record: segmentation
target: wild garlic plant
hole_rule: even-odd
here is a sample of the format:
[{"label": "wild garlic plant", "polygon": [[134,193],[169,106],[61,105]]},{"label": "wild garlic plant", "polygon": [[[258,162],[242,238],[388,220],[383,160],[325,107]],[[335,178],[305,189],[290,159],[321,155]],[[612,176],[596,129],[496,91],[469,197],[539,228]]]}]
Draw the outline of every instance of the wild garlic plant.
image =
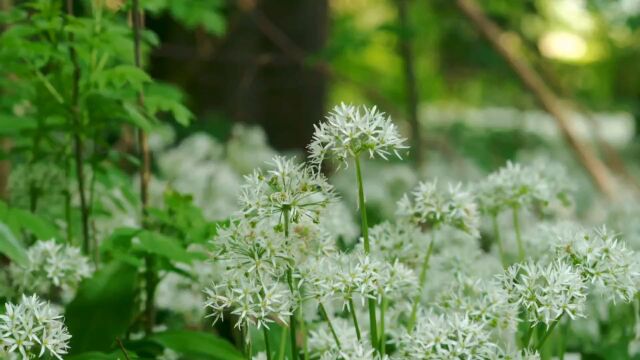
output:
[{"label": "wild garlic plant", "polygon": [[5,311],[0,317],[0,355],[14,354],[24,360],[43,357],[45,355],[54,357],[61,360],[64,355],[68,353],[70,336],[66,327],[62,316],[50,306],[50,304],[39,299],[36,295],[30,296],[23,295],[20,302],[16,304],[9,302],[4,305]]}]

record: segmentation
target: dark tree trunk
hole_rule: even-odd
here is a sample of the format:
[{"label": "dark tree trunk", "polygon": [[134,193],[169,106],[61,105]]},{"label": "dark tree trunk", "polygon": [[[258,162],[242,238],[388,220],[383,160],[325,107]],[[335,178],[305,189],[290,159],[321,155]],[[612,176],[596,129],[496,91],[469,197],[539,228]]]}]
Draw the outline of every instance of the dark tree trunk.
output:
[{"label": "dark tree trunk", "polygon": [[[327,79],[318,71],[304,64],[297,55],[288,51],[264,34],[256,19],[261,18],[274,28],[290,43],[306,56],[315,54],[323,48],[327,37],[328,17],[328,0],[264,0],[253,9],[250,5],[242,9],[233,9],[228,16],[229,22],[227,34],[220,40],[199,32],[188,32],[166,18],[150,22],[150,27],[159,32],[163,43],[162,47],[154,52],[152,60],[152,72],[154,76],[180,85],[188,94],[192,102],[191,107],[202,121],[222,117],[235,122],[245,122],[259,124],[265,129],[273,146],[279,149],[302,149],[311,139],[314,124],[324,115]],[[199,123],[206,128],[208,123]]]}]

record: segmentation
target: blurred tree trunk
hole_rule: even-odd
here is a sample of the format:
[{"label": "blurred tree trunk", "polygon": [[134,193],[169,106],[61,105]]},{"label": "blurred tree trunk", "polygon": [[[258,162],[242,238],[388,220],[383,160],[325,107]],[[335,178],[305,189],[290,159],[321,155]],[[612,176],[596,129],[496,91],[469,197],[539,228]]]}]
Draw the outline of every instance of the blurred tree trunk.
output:
[{"label": "blurred tree trunk", "polygon": [[[328,0],[266,0],[256,4],[251,1],[243,0],[228,16],[229,24],[227,33],[221,40],[198,31],[194,33],[181,28],[165,18],[150,22],[150,27],[159,32],[163,45],[153,53],[151,68],[154,76],[177,84],[184,89],[192,101],[191,106],[200,120],[222,117],[237,122],[257,123],[265,129],[273,146],[280,149],[301,149],[305,147],[312,135],[314,125],[324,114],[327,78],[317,69],[300,63],[261,32],[254,15],[258,12],[276,27],[289,41],[308,54],[315,54],[323,48],[327,37],[328,17]],[[208,123],[201,123],[197,126],[211,129]]]}]

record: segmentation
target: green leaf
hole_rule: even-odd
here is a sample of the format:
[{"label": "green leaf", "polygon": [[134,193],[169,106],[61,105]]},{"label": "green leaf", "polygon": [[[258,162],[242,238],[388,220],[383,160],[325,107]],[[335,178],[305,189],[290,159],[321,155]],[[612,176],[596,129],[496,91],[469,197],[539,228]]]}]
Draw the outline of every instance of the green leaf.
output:
[{"label": "green leaf", "polygon": [[111,349],[116,337],[121,336],[126,332],[135,315],[135,298],[137,291],[137,268],[123,262],[112,262],[95,273],[93,277],[82,283],[74,299],[67,307],[65,312],[66,322],[71,335],[71,346],[72,352],[77,354],[88,351],[107,351]]},{"label": "green leaf", "polygon": [[21,227],[32,233],[34,235],[41,240],[55,239],[60,237],[60,234],[58,230],[53,224],[39,216],[23,209],[11,209],[11,215],[16,218]]},{"label": "green leaf", "polygon": [[28,262],[28,258],[24,247],[22,243],[17,240],[8,226],[3,223],[0,223],[0,252],[6,255],[10,259],[20,265],[26,266]]},{"label": "green leaf", "polygon": [[[123,360],[124,357],[121,351],[116,351],[112,353],[92,352],[86,352],[81,354],[65,357],[65,360]],[[135,354],[128,351],[128,355],[130,359],[138,359],[139,357]]]},{"label": "green leaf", "polygon": [[150,131],[153,127],[152,122],[141,112],[139,110],[137,106],[129,102],[124,102],[123,107],[126,112],[128,116],[128,121],[145,131]]},{"label": "green leaf", "polygon": [[167,258],[167,259],[179,262],[188,263],[199,257],[197,254],[187,252],[182,246],[179,240],[158,233],[147,231],[143,231],[139,237],[140,242],[139,242],[138,246],[147,252],[159,255]]},{"label": "green leaf", "polygon": [[187,358],[197,357],[205,359],[224,360],[239,360],[244,359],[242,355],[234,346],[227,341],[209,333],[188,331],[178,330],[173,331],[169,331],[153,335],[150,340],[156,342],[165,347],[180,353],[187,355]]}]

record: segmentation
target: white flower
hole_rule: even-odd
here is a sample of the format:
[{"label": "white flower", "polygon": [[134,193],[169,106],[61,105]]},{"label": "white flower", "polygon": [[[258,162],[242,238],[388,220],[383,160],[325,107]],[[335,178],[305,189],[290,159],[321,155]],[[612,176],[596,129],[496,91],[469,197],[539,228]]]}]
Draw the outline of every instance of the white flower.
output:
[{"label": "white flower", "polygon": [[392,222],[384,222],[373,227],[369,231],[369,236],[372,247],[372,254],[388,261],[392,262],[398,260],[407,265],[416,267],[420,265],[423,259],[428,247],[430,239],[421,229],[412,223],[404,221]]},{"label": "white flower", "polygon": [[490,340],[489,333],[481,323],[475,322],[465,315],[458,314],[437,316],[431,314],[421,315],[416,324],[416,327],[412,333],[406,333],[402,336],[398,345],[398,353],[397,358],[410,360],[421,359],[438,360],[442,359],[491,360],[496,359],[500,351],[499,347]]},{"label": "white flower", "polygon": [[619,241],[614,234],[610,232],[604,226],[590,231],[579,229],[572,233],[562,233],[556,246],[556,252],[560,258],[574,265],[586,282],[592,284],[596,291],[613,301],[619,299],[626,302],[631,302],[637,292],[640,281],[640,262],[638,255],[632,250],[627,248],[624,243]]},{"label": "white flower", "polygon": [[28,297],[24,295],[18,305],[9,302],[5,304],[5,313],[0,316],[0,353],[5,352],[22,355],[23,360],[42,356],[47,353],[59,359],[68,352],[70,336],[61,316],[52,309],[49,304],[42,301],[35,295]]},{"label": "white flower", "polygon": [[281,225],[286,219],[291,223],[299,223],[304,217],[317,222],[321,211],[330,203],[334,201],[335,197],[332,187],[321,174],[315,172],[303,164],[296,164],[294,158],[287,158],[276,156],[273,160],[271,169],[265,172],[259,169],[255,170],[251,175],[245,176],[246,183],[243,187],[240,197],[240,203],[244,216],[250,219],[260,220],[276,218]]},{"label": "white flower", "polygon": [[495,172],[490,174],[487,178],[476,186],[476,190],[482,211],[490,214],[495,215],[509,208],[516,208],[538,204],[545,204],[549,202],[556,196],[558,190],[553,188],[554,182],[549,181],[540,169],[507,162],[506,166],[501,168]]},{"label": "white flower", "polygon": [[500,276],[503,286],[509,295],[510,301],[520,306],[526,310],[528,320],[532,326],[542,322],[548,326],[564,314],[571,318],[584,317],[586,294],[586,284],[576,269],[562,261],[555,261],[545,266],[538,263],[529,262],[521,264],[516,264],[505,270],[505,274]]},{"label": "white flower", "polygon": [[419,183],[417,188],[412,192],[412,200],[406,195],[398,202],[398,216],[405,217],[418,224],[438,228],[444,225],[448,225],[466,232],[475,237],[479,237],[479,214],[473,195],[469,192],[462,189],[462,185],[459,183],[455,185],[449,183],[447,193],[438,187],[436,180],[432,182],[423,182]]},{"label": "white flower", "polygon": [[400,158],[399,151],[408,147],[404,145],[405,139],[401,137],[391,119],[383,113],[378,111],[376,107],[369,108],[365,106],[358,107],[342,103],[334,108],[320,125],[315,127],[315,131],[312,142],[308,147],[312,163],[319,166],[325,158],[334,158],[347,165],[347,159],[359,157],[363,153],[368,153],[370,158],[378,156],[384,159],[393,154]]},{"label": "white flower", "polygon": [[15,284],[22,290],[35,291],[42,294],[48,294],[52,287],[59,288],[66,290],[74,290],[82,279],[91,276],[93,270],[88,259],[82,255],[80,249],[69,245],[59,244],[52,239],[47,241],[38,241],[27,250],[28,261],[26,266],[22,266],[16,263],[12,263],[9,270]]}]

